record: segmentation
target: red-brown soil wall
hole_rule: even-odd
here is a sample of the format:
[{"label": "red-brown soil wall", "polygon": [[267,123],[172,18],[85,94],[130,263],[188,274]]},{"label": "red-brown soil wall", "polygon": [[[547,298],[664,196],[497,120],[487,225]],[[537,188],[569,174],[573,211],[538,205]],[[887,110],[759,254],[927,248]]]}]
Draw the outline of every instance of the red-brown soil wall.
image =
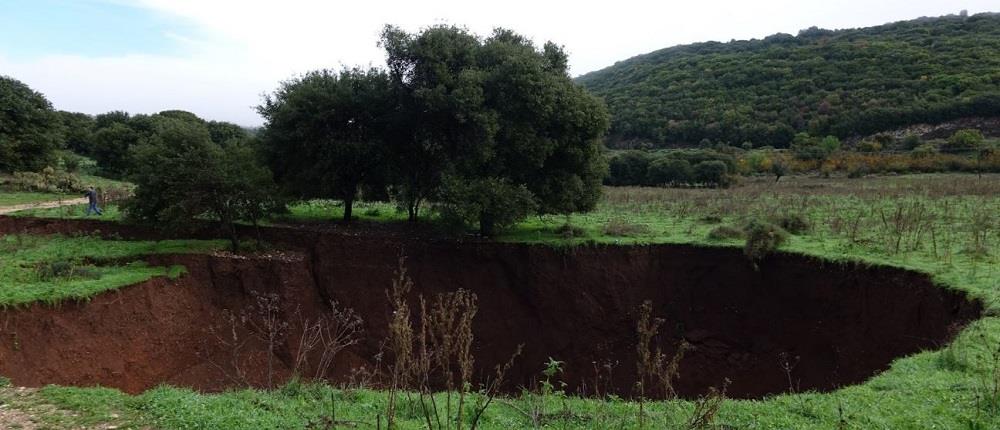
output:
[{"label": "red-brown soil wall", "polygon": [[[269,239],[300,249],[275,258],[251,258],[220,255],[159,256],[149,259],[156,264],[185,264],[189,273],[177,280],[158,279],[98,296],[88,302],[5,310],[0,317],[0,373],[23,385],[104,385],[136,393],[162,383],[219,391],[234,384],[231,372],[224,370],[232,351],[207,330],[226,326],[226,310],[244,310],[252,301],[251,292],[278,294],[282,318],[291,324],[290,335],[277,349],[273,382],[290,376],[297,336],[294,329],[300,316],[312,318],[327,311],[330,299],[354,309],[365,319],[365,340],[338,356],[332,379],[343,382],[354,367],[371,367],[385,335],[389,312],[385,292],[402,253],[406,255],[415,295],[467,289],[479,296],[479,311],[475,323],[477,369],[486,375],[523,343],[525,348],[511,372],[510,388],[531,384],[549,357],[566,362],[563,378],[572,390],[594,385],[595,364],[614,363],[611,380],[603,380],[621,395],[629,395],[635,379],[637,309],[644,300],[652,300],[655,316],[666,319],[656,343],[670,356],[682,339],[695,347],[684,356],[675,385],[681,396],[696,396],[728,379],[731,397],[758,397],[790,389],[782,361],[793,363],[792,378],[796,390],[828,390],[862,381],[887,368],[893,358],[943,346],[965,323],[979,316],[982,306],[961,294],[934,286],[925,275],[892,268],[825,262],[812,258],[786,254],[769,255],[756,270],[737,249],[680,246],[586,246],[564,249],[541,246],[303,232],[268,229]],[[264,345],[255,340],[243,347],[247,383],[267,385]],[[14,221],[0,217],[0,232],[70,232],[73,223]],[[125,229],[112,234],[138,238],[148,233]],[[106,234],[114,228],[98,224]]]}]

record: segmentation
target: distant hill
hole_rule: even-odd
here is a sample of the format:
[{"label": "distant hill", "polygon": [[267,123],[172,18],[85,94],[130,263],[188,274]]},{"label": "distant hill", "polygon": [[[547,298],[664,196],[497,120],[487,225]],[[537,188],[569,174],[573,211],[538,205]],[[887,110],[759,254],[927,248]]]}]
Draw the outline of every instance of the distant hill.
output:
[{"label": "distant hill", "polygon": [[672,47],[622,61],[610,67],[581,76],[577,81],[607,101],[613,120],[609,146],[623,147],[646,141],[658,146],[694,145],[706,139],[738,145],[749,141],[755,146],[786,147],[796,132],[844,137],[870,134],[917,124],[933,124],[964,117],[1000,115],[1000,14],[980,14],[972,16],[954,15],[905,21],[867,28],[830,31],[813,27],[799,32],[797,36],[779,33],[760,40],[702,43]]}]

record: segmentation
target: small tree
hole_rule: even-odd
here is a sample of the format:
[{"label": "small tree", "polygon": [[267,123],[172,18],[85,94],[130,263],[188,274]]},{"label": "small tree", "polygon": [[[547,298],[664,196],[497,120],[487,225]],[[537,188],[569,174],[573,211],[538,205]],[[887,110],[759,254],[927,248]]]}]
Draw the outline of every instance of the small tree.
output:
[{"label": "small tree", "polygon": [[720,186],[724,187],[729,185],[729,181],[726,164],[722,161],[715,160],[700,162],[693,167],[694,175],[697,182],[714,186]]},{"label": "small tree", "polygon": [[828,157],[830,155],[835,152],[840,150],[841,146],[841,142],[837,137],[833,136],[826,136],[820,141],[819,145],[824,152],[825,153],[824,158]]},{"label": "small tree", "polygon": [[221,222],[234,251],[239,250],[239,239],[236,226],[238,221],[247,221],[256,224],[259,219],[282,208],[268,170],[258,163],[254,152],[248,146],[233,144],[224,149],[211,141],[208,131],[204,125],[176,119],[166,119],[159,124],[160,129],[154,138],[134,149],[135,172],[130,178],[137,186],[134,197],[126,204],[126,212],[129,217],[163,230],[174,231],[186,230],[206,219]]},{"label": "small tree", "polygon": [[908,150],[914,150],[922,144],[922,141],[919,135],[910,133],[904,136],[901,142],[903,149]]},{"label": "small tree", "polygon": [[806,133],[798,133],[793,140],[791,147],[791,151],[796,158],[803,160],[813,160],[820,161],[826,159],[829,155],[840,147],[840,142],[836,137],[828,136],[821,140]]},{"label": "small tree", "polygon": [[969,151],[967,152],[977,151],[984,141],[984,137],[980,131],[975,129],[963,129],[957,131],[951,136],[943,147],[946,151],[963,152]]}]

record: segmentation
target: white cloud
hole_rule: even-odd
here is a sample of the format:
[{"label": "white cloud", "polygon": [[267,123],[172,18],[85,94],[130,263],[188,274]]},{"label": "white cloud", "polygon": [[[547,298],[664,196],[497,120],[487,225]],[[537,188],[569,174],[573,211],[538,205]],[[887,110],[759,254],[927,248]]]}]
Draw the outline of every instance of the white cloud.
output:
[{"label": "white cloud", "polygon": [[386,24],[395,24],[412,31],[431,24],[446,23],[463,25],[482,35],[499,26],[511,28],[541,43],[549,39],[564,45],[570,54],[573,74],[586,73],[638,54],[681,43],[761,37],[778,32],[793,32],[814,25],[827,28],[861,27],[920,16],[956,13],[964,7],[975,13],[996,6],[985,0],[942,2],[927,0],[858,0],[826,1],[761,0],[652,1],[622,0],[589,4],[577,1],[514,0],[482,2],[465,0],[340,2],[315,0],[257,1],[221,0],[139,0],[131,4],[193,23],[197,34],[171,33],[164,35],[180,43],[185,54],[177,56],[134,56],[91,58],[72,56],[45,56],[18,62],[0,60],[0,68],[46,94],[59,109],[96,113],[120,108],[133,112],[153,112],[165,109],[186,109],[208,118],[255,126],[261,121],[251,107],[259,103],[261,94],[273,89],[279,81],[308,70],[359,64],[383,65],[383,52],[376,46],[380,29]]}]

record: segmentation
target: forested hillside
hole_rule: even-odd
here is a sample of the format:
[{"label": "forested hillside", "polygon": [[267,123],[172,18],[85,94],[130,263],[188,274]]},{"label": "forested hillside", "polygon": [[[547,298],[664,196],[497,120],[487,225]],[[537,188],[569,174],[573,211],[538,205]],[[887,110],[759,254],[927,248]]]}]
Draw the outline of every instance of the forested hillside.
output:
[{"label": "forested hillside", "polygon": [[913,20],[867,28],[835,31],[813,28],[800,31],[798,35],[776,34],[760,40],[703,43],[673,47],[632,58],[578,78],[578,82],[606,100],[613,118],[610,143],[614,147],[634,146],[646,142],[659,146],[700,144],[705,142],[787,147],[797,132],[844,137],[869,134],[919,123],[935,123],[962,117],[1000,115],[1000,14],[980,14],[972,16],[951,16]]}]

